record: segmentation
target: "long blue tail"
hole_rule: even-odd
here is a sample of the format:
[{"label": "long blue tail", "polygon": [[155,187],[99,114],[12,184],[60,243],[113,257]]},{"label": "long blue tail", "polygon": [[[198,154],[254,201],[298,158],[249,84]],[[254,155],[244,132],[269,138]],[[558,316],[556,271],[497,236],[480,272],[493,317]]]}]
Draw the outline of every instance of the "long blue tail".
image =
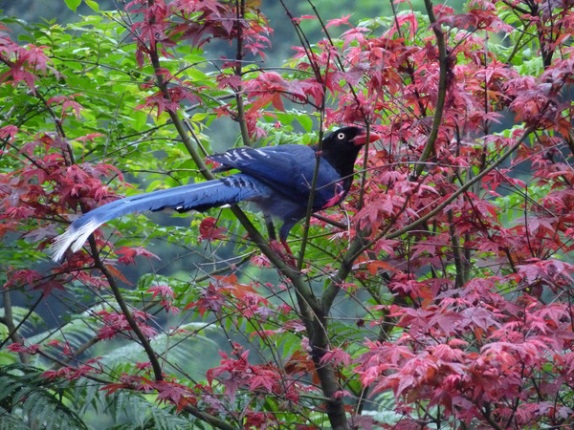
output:
[{"label": "long blue tail", "polygon": [[250,176],[242,174],[236,174],[225,178],[182,186],[129,197],[106,204],[85,214],[73,222],[63,234],[57,237],[48,252],[54,261],[60,262],[69,247],[74,252],[79,250],[90,235],[101,225],[113,219],[127,214],[145,211],[159,211],[165,209],[172,209],[180,212],[184,212],[192,210],[203,211],[210,208],[233,204],[242,201],[264,199],[270,197],[272,191],[268,186]]}]

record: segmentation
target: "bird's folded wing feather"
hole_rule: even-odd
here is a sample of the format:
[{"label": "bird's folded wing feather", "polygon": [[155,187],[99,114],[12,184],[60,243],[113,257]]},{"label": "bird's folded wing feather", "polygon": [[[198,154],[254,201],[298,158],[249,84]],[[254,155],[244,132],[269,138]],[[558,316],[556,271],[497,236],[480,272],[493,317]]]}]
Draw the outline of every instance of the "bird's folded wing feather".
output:
[{"label": "bird's folded wing feather", "polygon": [[[209,159],[221,164],[215,171],[223,171],[233,169],[237,169],[265,183],[278,192],[298,201],[308,198],[316,166],[316,153],[313,148],[301,145],[282,145],[271,147],[257,148],[244,147],[232,149],[224,153],[211,155]],[[322,159],[317,180],[317,192],[319,200],[327,200],[332,197],[335,186],[340,177],[335,170],[326,161]]]}]

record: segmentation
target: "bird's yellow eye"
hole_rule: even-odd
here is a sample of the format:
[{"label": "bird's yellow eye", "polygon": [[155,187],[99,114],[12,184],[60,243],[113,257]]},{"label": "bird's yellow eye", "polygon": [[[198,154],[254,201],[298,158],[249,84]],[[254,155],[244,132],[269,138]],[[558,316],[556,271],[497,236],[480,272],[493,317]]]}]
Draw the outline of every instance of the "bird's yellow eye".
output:
[{"label": "bird's yellow eye", "polygon": [[337,139],[342,140],[344,140],[346,136],[345,135],[343,132],[341,132],[337,134]]}]

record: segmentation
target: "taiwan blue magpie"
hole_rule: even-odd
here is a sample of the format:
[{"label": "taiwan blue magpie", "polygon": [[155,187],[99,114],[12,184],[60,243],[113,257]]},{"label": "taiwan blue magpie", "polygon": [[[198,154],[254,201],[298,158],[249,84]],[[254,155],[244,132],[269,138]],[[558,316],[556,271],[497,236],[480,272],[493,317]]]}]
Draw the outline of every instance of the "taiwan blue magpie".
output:
[{"label": "taiwan blue magpie", "polygon": [[[339,129],[326,135],[320,145],[310,146],[291,144],[259,148],[243,147],[231,149],[223,153],[211,155],[209,159],[219,164],[214,173],[235,169],[240,172],[219,179],[211,180],[133,196],[114,201],[92,210],[75,220],[64,233],[56,238],[49,252],[54,261],[61,261],[69,247],[73,253],[78,251],[90,235],[101,225],[113,219],[130,213],[168,209],[184,212],[192,210],[200,211],[244,201],[254,202],[266,216],[279,218],[283,223],[279,231],[279,238],[288,251],[286,239],[293,226],[306,216],[318,157],[319,161],[313,196],[312,211],[316,212],[340,203],[348,192],[352,184],[355,162],[361,147],[367,142],[367,134],[359,127],[352,126]],[[378,140],[379,136],[370,132],[369,141]]]}]

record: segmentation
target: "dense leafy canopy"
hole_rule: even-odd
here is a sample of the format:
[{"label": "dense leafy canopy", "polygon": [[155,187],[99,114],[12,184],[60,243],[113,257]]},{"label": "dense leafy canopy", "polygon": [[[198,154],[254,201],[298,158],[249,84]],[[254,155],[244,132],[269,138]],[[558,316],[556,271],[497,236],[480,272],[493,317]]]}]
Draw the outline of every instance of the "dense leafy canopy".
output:
[{"label": "dense leafy canopy", "polygon": [[[95,1],[85,1],[95,12],[75,24],[23,25],[25,33],[15,42],[6,26],[18,23],[6,18],[0,36],[0,251],[3,309],[0,318],[0,428],[183,428],[359,428],[433,429],[440,428],[564,428],[574,425],[573,279],[574,191],[572,116],[574,2],[470,0],[461,11],[427,0],[419,11],[397,0],[389,16],[364,17],[360,12],[323,22],[319,6],[309,15],[297,16],[281,1],[299,43],[281,68],[266,63],[274,24],[266,19],[266,3],[253,0],[133,0],[119,11],[99,12]],[[354,123],[385,136],[362,154],[348,201],[301,222],[291,239],[295,264],[276,253],[263,236],[264,223],[260,216],[234,208],[177,218],[133,216],[120,219],[97,231],[81,252],[69,255],[61,266],[47,260],[45,249],[75,216],[119,197],[211,178],[204,156],[235,143],[251,146],[317,142],[326,128]],[[308,36],[310,23],[323,32],[319,40]],[[65,2],[74,10],[80,1]]]}]

